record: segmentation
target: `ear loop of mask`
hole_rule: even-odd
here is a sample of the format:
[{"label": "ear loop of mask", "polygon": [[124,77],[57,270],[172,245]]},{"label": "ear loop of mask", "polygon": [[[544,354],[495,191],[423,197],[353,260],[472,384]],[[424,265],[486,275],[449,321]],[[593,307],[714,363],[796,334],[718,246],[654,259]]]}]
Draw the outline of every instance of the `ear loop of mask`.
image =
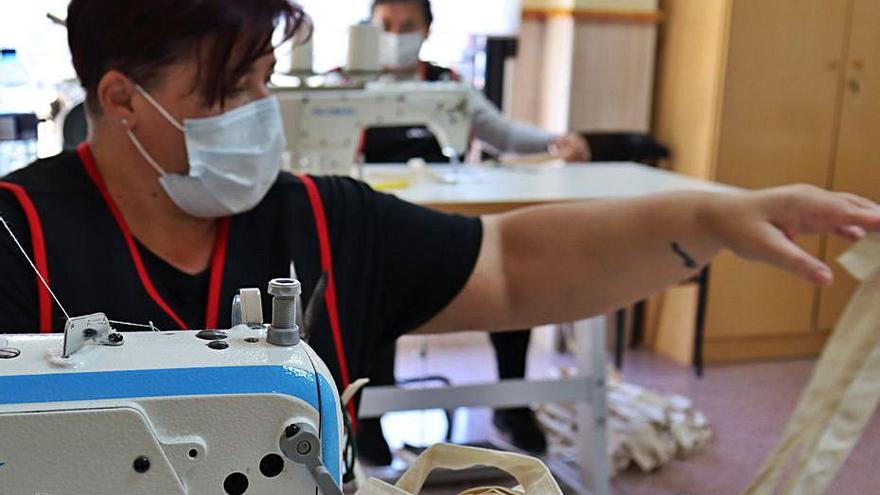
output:
[{"label": "ear loop of mask", "polygon": [[[121,122],[126,128],[126,132],[128,136],[137,149],[148,163],[153,167],[160,176],[164,176],[168,174],[163,170],[152,156],[148,153],[139,140],[127,126],[127,120],[123,118]],[[180,124],[145,90],[139,84],[134,84],[136,89],[171,125],[182,132],[185,132],[184,127]]]},{"label": "ear loop of mask", "polygon": [[[155,160],[146,150],[131,130],[126,127],[126,133],[136,148],[142,156],[156,171],[159,175],[163,177],[168,174],[161,168]],[[121,123],[127,126],[127,122],[124,118]]]},{"label": "ear loop of mask", "polygon": [[136,84],[134,86],[141,95],[170,123],[181,132],[185,132],[185,128],[182,124],[178,123],[176,119],[172,116],[145,90],[140,85]]}]

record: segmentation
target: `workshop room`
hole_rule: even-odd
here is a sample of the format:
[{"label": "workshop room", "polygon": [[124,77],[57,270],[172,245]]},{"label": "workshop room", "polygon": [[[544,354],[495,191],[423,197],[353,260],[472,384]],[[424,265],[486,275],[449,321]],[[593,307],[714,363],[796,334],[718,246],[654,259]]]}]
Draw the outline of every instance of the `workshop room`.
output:
[{"label": "workshop room", "polygon": [[880,491],[880,226],[880,0],[867,0],[0,0],[0,495],[865,495]]}]

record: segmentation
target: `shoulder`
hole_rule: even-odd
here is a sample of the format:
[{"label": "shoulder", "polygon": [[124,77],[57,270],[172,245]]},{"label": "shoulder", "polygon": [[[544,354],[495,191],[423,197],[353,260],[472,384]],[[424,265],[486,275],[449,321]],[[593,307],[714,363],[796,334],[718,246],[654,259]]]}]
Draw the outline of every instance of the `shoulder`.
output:
[{"label": "shoulder", "polygon": [[308,193],[308,183],[314,184],[324,200],[325,194],[331,198],[335,195],[344,195],[359,190],[372,190],[369,186],[350,177],[338,176],[299,176],[286,171],[281,173],[267,195],[267,198],[299,196],[306,197]]},{"label": "shoulder", "polygon": [[[348,177],[338,176],[310,176],[302,177],[286,172],[282,172],[262,203],[259,208],[279,208],[288,209],[293,208],[299,211],[305,206],[311,207],[313,199],[319,199],[328,216],[334,216],[347,210],[356,209],[363,211],[375,205],[377,198],[384,195],[375,192],[369,185]],[[309,188],[313,184],[317,194],[317,198],[310,198]]]}]

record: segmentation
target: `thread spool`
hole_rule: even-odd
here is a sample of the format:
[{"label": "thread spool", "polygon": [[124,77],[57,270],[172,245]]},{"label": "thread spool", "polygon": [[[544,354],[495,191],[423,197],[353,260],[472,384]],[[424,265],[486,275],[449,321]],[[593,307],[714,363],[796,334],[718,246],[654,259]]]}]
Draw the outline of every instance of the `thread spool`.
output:
[{"label": "thread spool", "polygon": [[313,37],[302,43],[296,43],[291,51],[291,66],[290,70],[292,74],[313,74],[314,39]]},{"label": "thread spool", "polygon": [[360,24],[349,27],[348,62],[347,60],[346,70],[351,73],[378,73],[381,69],[379,54],[379,48],[382,31],[380,27],[372,24]]}]

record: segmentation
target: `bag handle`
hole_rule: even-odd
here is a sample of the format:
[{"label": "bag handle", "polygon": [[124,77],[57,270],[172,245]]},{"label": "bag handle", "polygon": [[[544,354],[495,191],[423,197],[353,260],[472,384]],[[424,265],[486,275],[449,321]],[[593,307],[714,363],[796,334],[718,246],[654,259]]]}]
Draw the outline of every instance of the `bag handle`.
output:
[{"label": "bag handle", "polygon": [[538,459],[524,455],[449,444],[437,444],[422,453],[395,486],[404,492],[416,494],[420,491],[431,472],[436,469],[464,470],[477,466],[488,466],[500,469],[513,476],[524,489],[526,495],[563,495],[561,489],[552,476],[548,468]]}]

